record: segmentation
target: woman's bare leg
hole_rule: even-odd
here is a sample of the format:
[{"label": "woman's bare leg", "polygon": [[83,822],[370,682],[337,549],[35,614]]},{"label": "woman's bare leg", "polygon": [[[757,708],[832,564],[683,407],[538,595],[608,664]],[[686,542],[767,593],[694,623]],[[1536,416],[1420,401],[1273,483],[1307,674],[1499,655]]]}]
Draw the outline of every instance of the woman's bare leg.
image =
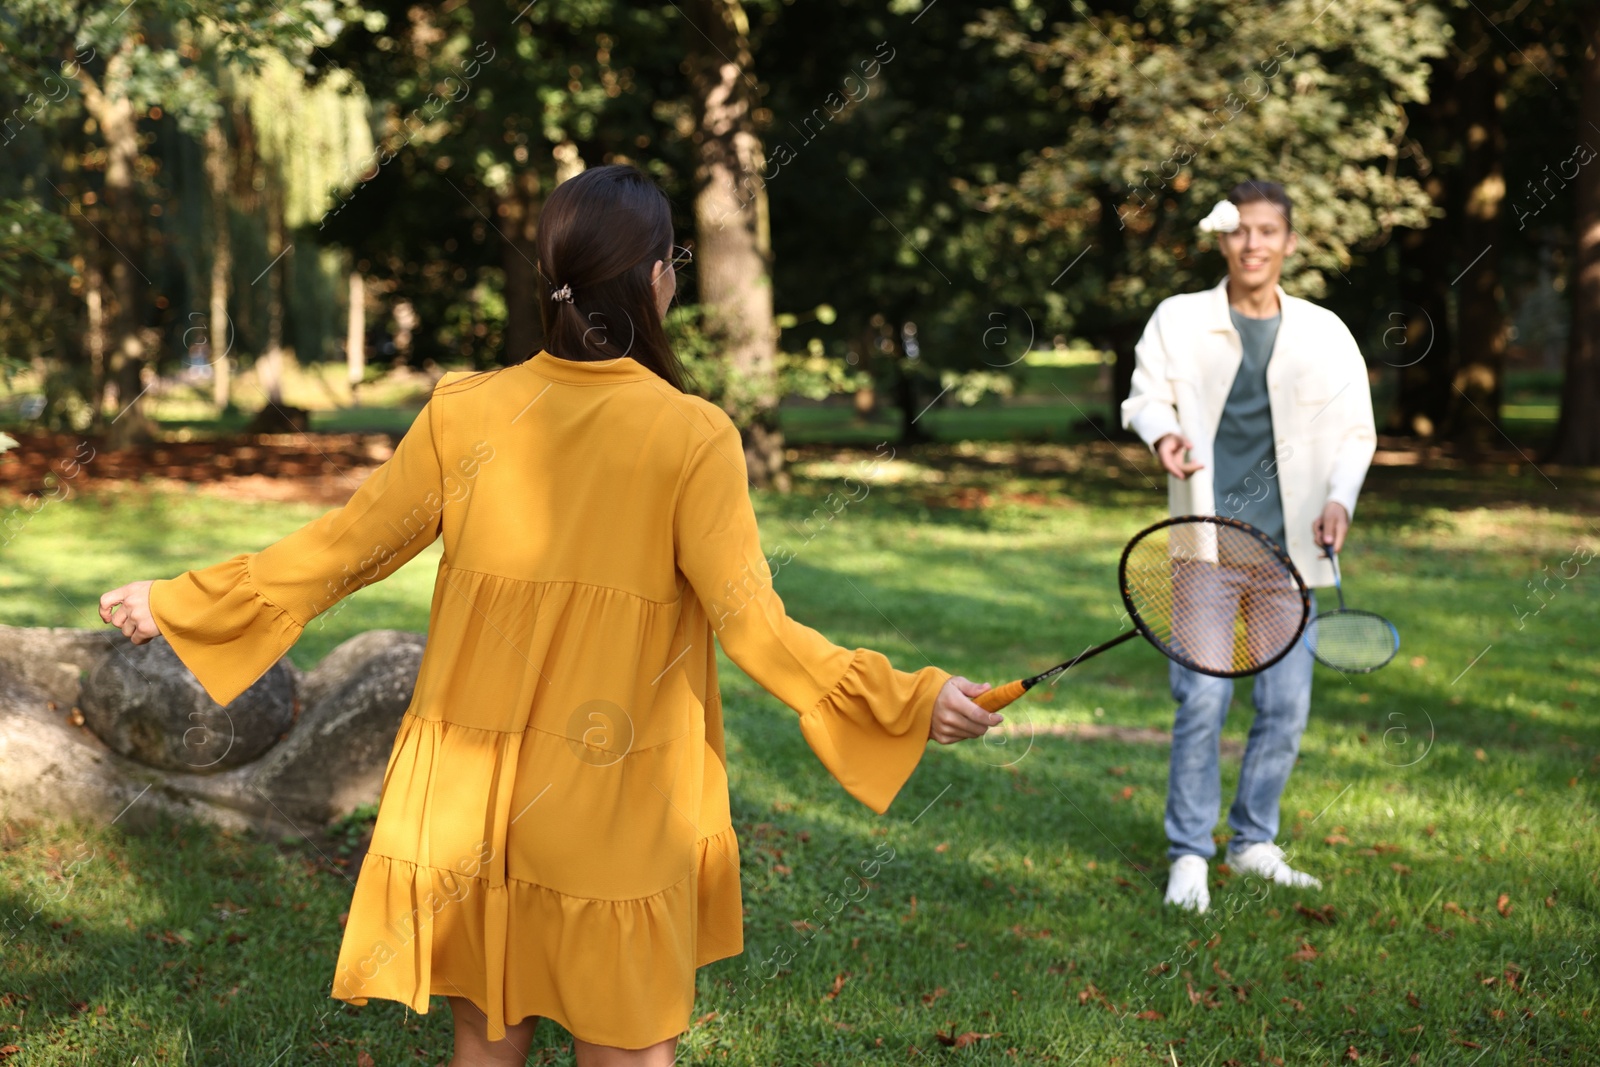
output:
[{"label": "woman's bare leg", "polygon": [[670,1067],[675,1063],[678,1038],[673,1037],[644,1049],[626,1049],[596,1045],[574,1038],[577,1067]]},{"label": "woman's bare leg", "polygon": [[466,997],[449,996],[454,1023],[454,1055],[448,1067],[524,1067],[539,1017],[531,1016],[506,1028],[506,1036],[502,1041],[490,1042],[487,1038],[487,1016]]}]

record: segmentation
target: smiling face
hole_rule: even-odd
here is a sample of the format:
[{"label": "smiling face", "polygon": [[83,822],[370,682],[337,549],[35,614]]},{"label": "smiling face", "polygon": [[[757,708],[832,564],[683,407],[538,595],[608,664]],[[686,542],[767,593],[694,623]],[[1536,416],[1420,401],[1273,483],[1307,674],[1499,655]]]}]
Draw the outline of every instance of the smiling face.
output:
[{"label": "smiling face", "polygon": [[1239,206],[1240,224],[1234,232],[1219,234],[1219,245],[1228,265],[1230,286],[1250,292],[1277,286],[1284,259],[1294,253],[1297,243],[1296,234],[1286,226],[1282,210],[1269,200],[1255,200]]}]

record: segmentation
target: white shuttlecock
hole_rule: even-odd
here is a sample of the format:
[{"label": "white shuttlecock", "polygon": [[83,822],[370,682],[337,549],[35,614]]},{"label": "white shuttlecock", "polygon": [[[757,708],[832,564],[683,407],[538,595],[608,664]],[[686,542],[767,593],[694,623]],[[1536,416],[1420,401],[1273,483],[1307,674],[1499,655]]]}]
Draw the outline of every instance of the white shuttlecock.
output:
[{"label": "white shuttlecock", "polygon": [[1207,217],[1199,223],[1199,229],[1208,232],[1234,232],[1240,224],[1240,214],[1237,206],[1228,200],[1224,199],[1217,202]]}]

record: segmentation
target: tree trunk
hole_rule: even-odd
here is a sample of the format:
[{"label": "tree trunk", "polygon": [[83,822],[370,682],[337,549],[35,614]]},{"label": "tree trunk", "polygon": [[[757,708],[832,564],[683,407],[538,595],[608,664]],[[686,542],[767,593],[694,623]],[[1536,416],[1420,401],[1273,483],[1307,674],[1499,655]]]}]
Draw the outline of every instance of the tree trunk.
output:
[{"label": "tree trunk", "polygon": [[1455,403],[1449,436],[1470,447],[1481,448],[1500,441],[1499,418],[1508,330],[1500,262],[1501,219],[1506,189],[1503,172],[1504,134],[1501,119],[1504,108],[1504,64],[1481,19],[1467,19],[1468,37],[1462,46],[1468,49],[1460,81],[1463,159],[1461,170],[1463,195],[1457,248],[1460,296],[1458,320],[1459,364],[1452,383]]},{"label": "tree trunk", "polygon": [[1600,160],[1594,159],[1600,140],[1591,135],[1594,126],[1600,126],[1600,9],[1592,6],[1582,15],[1582,36],[1575,49],[1581,56],[1581,79],[1578,139],[1589,151],[1574,180],[1575,243],[1570,291],[1572,315],[1561,411],[1551,458],[1560,463],[1588,466],[1600,465],[1600,364]]},{"label": "tree trunk", "polygon": [[930,436],[923,428],[920,422],[923,406],[919,398],[913,361],[902,352],[895,360],[895,401],[901,417],[899,443],[907,446],[922,443],[929,440]]},{"label": "tree trunk", "polygon": [[539,307],[541,277],[537,267],[537,218],[541,203],[539,174],[535,168],[528,166],[517,169],[510,191],[497,207],[507,240],[502,243],[502,263],[505,276],[505,293],[507,316],[502,363],[513,365],[528,359],[538,351],[543,338]]},{"label": "tree trunk", "polygon": [[364,279],[359,270],[352,270],[349,277],[346,352],[348,381],[352,405],[359,406],[359,388],[365,376],[364,340],[365,336],[365,292]]},{"label": "tree trunk", "polygon": [[135,39],[129,36],[108,60],[102,83],[97,84],[81,65],[77,71],[85,106],[99,128],[106,150],[103,187],[105,235],[116,255],[108,258],[114,306],[108,330],[109,375],[116,385],[118,411],[109,425],[107,447],[114,450],[156,439],[156,426],[144,411],[142,382],[146,351],[141,325],[139,280],[148,281],[135,265],[142,257],[144,219],[136,198],[136,166],[139,154],[137,117],[126,91]]},{"label": "tree trunk", "polygon": [[1457,169],[1444,161],[1455,141],[1456,61],[1446,58],[1431,62],[1429,103],[1410,106],[1415,139],[1421,148],[1426,162],[1417,177],[1434,205],[1444,215],[1420,230],[1399,230],[1399,257],[1398,288],[1402,303],[1384,319],[1378,358],[1399,371],[1398,396],[1387,427],[1395,433],[1430,439],[1444,432],[1457,399],[1453,389],[1456,348],[1450,313],[1452,234],[1449,211],[1455,200],[1453,178]]},{"label": "tree trunk", "polygon": [[96,236],[91,235],[85,259],[86,263],[85,299],[87,324],[84,340],[89,366],[89,397],[91,405],[90,432],[103,433],[105,421],[104,404],[107,380],[105,355],[106,341],[106,328],[104,310],[105,280],[100,261],[103,249]]},{"label": "tree trunk", "polygon": [[268,288],[267,349],[257,360],[258,385],[270,405],[282,405],[283,337],[284,309],[282,275],[282,260],[284,256],[284,223],[281,191],[273,178],[269,178],[269,187],[265,194],[267,213],[267,245],[268,265],[265,270]]},{"label": "tree trunk", "polygon": [[229,187],[229,152],[227,138],[220,120],[207,128],[204,138],[205,166],[211,203],[212,251],[209,304],[206,334],[209,359],[213,374],[213,407],[219,416],[229,407],[231,382],[229,357],[233,339],[228,309],[232,262]]},{"label": "tree trunk", "polygon": [[732,380],[723,402],[742,428],[748,473],[753,484],[788,490],[782,435],[777,416],[779,399],[771,277],[772,255],[766,191],[760,174],[766,162],[755,115],[760,95],[754,80],[746,14],[739,0],[695,0],[686,7],[692,25],[688,34],[689,67],[698,118],[695,214],[699,300],[705,308],[708,330],[726,354]]}]

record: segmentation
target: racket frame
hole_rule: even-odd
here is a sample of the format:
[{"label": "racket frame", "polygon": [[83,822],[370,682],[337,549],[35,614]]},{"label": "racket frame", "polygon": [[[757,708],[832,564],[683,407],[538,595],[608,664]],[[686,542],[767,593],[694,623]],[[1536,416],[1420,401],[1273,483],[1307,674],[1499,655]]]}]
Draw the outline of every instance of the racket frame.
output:
[{"label": "racket frame", "polygon": [[[1122,551],[1118,567],[1118,586],[1127,612],[1136,627],[1084,651],[1068,660],[1031,677],[1007,683],[973,699],[987,710],[996,711],[1010,704],[1036,685],[1060,675],[1080,663],[1137,636],[1142,636],[1167,658],[1189,669],[1215,677],[1236,678],[1258,673],[1278,662],[1301,641],[1310,620],[1310,591],[1303,578],[1286,551],[1264,532],[1245,522],[1225,516],[1186,515],[1173,517],[1154,523],[1133,536]],[[1249,670],[1222,672],[1202,668],[1171,651],[1169,645],[1158,638],[1140,616],[1126,579],[1128,562],[1134,547],[1152,533],[1167,526],[1197,523],[1236,527],[1251,534],[1281,562],[1293,580],[1301,601],[1301,617],[1296,632],[1273,658]]]},{"label": "racket frame", "polygon": [[[1286,550],[1259,528],[1232,517],[1212,515],[1188,515],[1169,518],[1151,525],[1131,539],[1123,551],[1118,570],[1119,588],[1130,618],[1145,638],[1168,658],[1186,668],[1210,676],[1234,679],[1259,673],[1280,661],[1302,638],[1310,619],[1311,596],[1309,588]],[[1196,523],[1236,527],[1253,536],[1280,561],[1293,580],[1301,602],[1301,616],[1295,633],[1275,656],[1250,669],[1223,672],[1202,667],[1169,649],[1169,645],[1155,635],[1136,609],[1126,577],[1127,563],[1134,547],[1148,535],[1167,526]]]},{"label": "racket frame", "polygon": [[1324,543],[1322,547],[1332,566],[1339,605],[1337,609],[1319,613],[1311,622],[1316,622],[1339,615],[1360,615],[1375,618],[1384,623],[1393,637],[1391,652],[1381,663],[1368,667],[1351,668],[1335,664],[1321,656],[1310,639],[1310,624],[1303,625],[1301,639],[1319,663],[1345,674],[1371,673],[1387,665],[1398,653],[1400,645],[1400,636],[1397,628],[1391,620],[1374,612],[1357,609],[1346,609],[1342,589],[1342,579],[1337,557],[1330,543]]}]

